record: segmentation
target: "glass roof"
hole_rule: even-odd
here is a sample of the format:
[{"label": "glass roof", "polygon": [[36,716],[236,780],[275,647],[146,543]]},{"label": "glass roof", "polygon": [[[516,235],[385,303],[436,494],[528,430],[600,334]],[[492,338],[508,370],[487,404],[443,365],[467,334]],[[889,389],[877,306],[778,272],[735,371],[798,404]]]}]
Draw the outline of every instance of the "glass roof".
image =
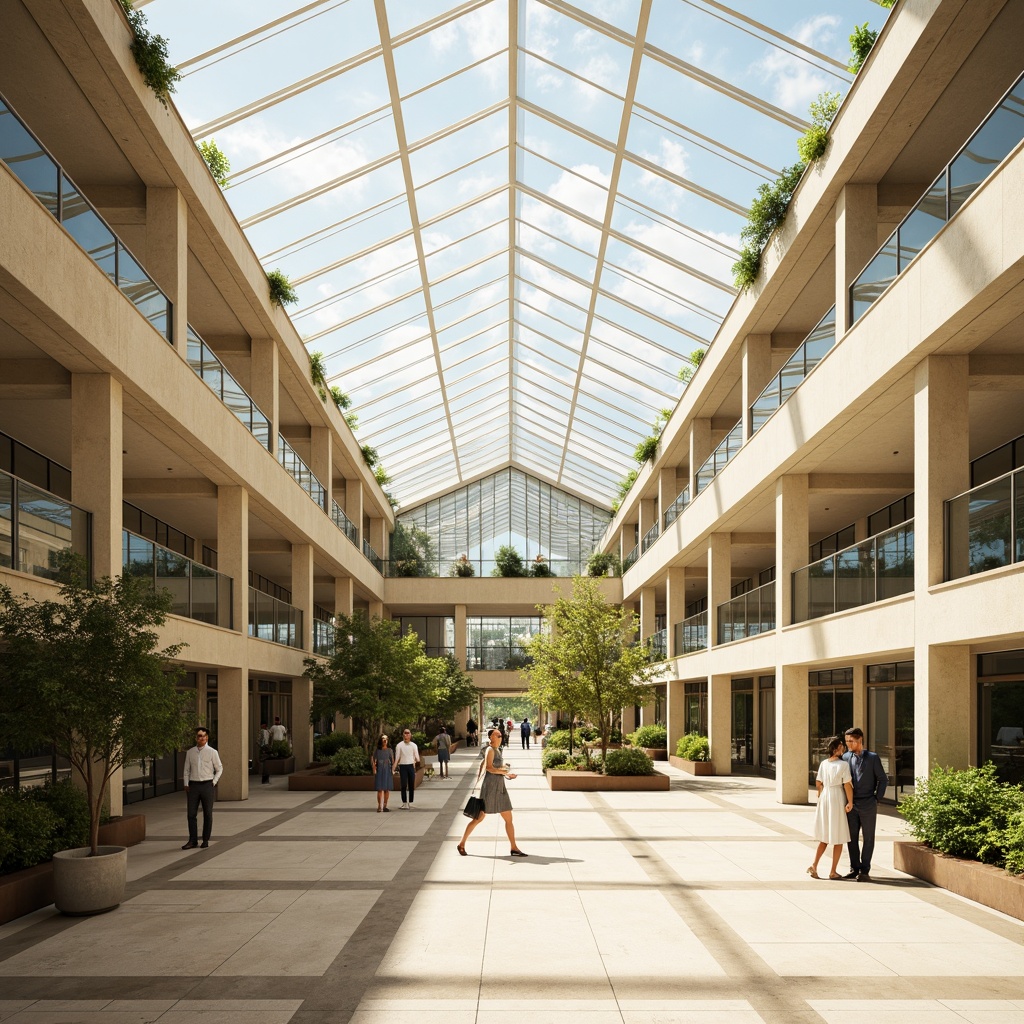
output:
[{"label": "glass roof", "polygon": [[399,504],[408,507],[510,463],[605,507],[660,409],[674,406],[682,390],[677,374],[685,355],[709,344],[735,296],[730,282],[745,211],[758,185],[792,162],[809,103],[823,89],[847,91],[848,36],[858,19],[878,28],[886,13],[869,0],[736,0],[593,0],[577,5],[554,0],[314,0],[298,6],[266,0],[140,0],[152,30],[167,36],[182,75],[174,100],[197,141],[214,139],[231,161],[229,200],[265,267],[284,270],[301,298],[290,316],[311,350],[323,351],[331,382],[352,396],[359,440],[377,449]]}]

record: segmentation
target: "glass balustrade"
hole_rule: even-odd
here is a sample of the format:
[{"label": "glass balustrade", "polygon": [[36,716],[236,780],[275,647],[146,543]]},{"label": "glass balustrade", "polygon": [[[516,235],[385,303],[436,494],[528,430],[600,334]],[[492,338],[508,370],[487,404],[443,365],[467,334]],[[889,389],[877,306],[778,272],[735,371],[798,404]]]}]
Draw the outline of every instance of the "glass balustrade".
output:
[{"label": "glass balustrade", "polygon": [[793,621],[799,622],[817,618],[911,592],[914,586],[914,520],[909,521],[844,549],[802,568],[793,574]]},{"label": "glass balustrade", "polygon": [[688,617],[680,622],[673,625],[676,656],[704,650],[708,648],[708,612],[704,610]]},{"label": "glass balustrade", "polygon": [[667,657],[667,628],[664,628],[650,635],[648,639],[648,647],[652,661],[664,661]]},{"label": "glass balustrade", "polygon": [[677,519],[690,502],[690,495],[689,488],[687,485],[677,496],[666,510],[663,517],[664,528],[667,529],[669,525]]},{"label": "glass balustrade", "polygon": [[124,573],[149,580],[154,587],[168,591],[172,600],[170,613],[230,629],[232,625],[232,592],[233,582],[231,578],[183,555],[127,530],[122,530],[122,564]]},{"label": "glass balustrade", "polygon": [[340,506],[332,498],[332,505],[331,516],[332,520],[336,525],[354,545],[358,546],[359,542],[358,533],[357,529]]},{"label": "glass balustrade", "polygon": [[774,378],[750,407],[750,424],[751,436],[758,431],[787,400],[834,346],[836,341],[835,322],[835,306],[820,320]]},{"label": "glass balustrade", "polygon": [[640,552],[639,545],[637,545],[624,557],[622,564],[622,570],[624,574],[638,559]]},{"label": "glass balustrade", "polygon": [[216,355],[189,324],[187,330],[187,361],[194,371],[214,392],[217,396],[264,447],[269,449],[270,439],[270,424],[267,418],[227,370]]},{"label": "glass balustrade", "polygon": [[1024,469],[1019,469],[978,486],[946,502],[946,546],[947,556],[946,579],[951,580],[1024,561]]},{"label": "glass balustrade", "polygon": [[729,432],[723,440],[699,469],[696,478],[696,490],[698,494],[707,487],[742,447],[743,441],[742,421],[739,421]]},{"label": "glass balustrade", "polygon": [[533,663],[531,658],[523,648],[517,644],[505,645],[498,643],[489,643],[485,645],[467,645],[466,671],[514,671],[527,667]]},{"label": "glass balustrade", "polygon": [[775,582],[772,581],[718,606],[718,643],[726,643],[750,637],[775,630],[776,623]]},{"label": "glass balustrade", "polygon": [[301,610],[284,601],[251,587],[249,587],[249,611],[248,636],[290,647],[302,649],[303,614]]},{"label": "glass balustrade", "polygon": [[5,472],[0,472],[0,566],[48,579],[56,579],[60,552],[69,550],[89,560],[91,527],[89,514],[61,497],[25,482]]},{"label": "glass balustrade", "polygon": [[335,628],[333,622],[316,617],[313,621],[313,653],[329,657],[334,654],[335,638]]},{"label": "glass balustrade", "polygon": [[658,538],[660,533],[659,524],[655,523],[645,535],[642,541],[641,552],[645,553]]},{"label": "glass balustrade", "polygon": [[110,280],[166,340],[171,341],[171,303],[92,205],[14,112],[8,103],[0,95],[0,159],[60,223]]},{"label": "glass balustrade", "polygon": [[934,182],[850,287],[851,322],[855,322],[878,298],[998,166],[1024,139],[1024,76],[1021,76]]},{"label": "glass balustrade", "polygon": [[384,561],[365,538],[362,545],[363,554],[382,575],[384,571]]},{"label": "glass balustrade", "polygon": [[[410,559],[393,559],[383,560],[384,574],[393,578],[414,576],[423,577],[458,577],[467,578],[500,576],[500,572],[495,572],[499,564],[494,559],[462,558],[458,557],[426,560],[417,560],[414,565]],[[545,559],[543,563],[537,563],[532,559],[524,560],[524,577],[555,577],[568,578],[574,575],[587,575],[587,559]]]},{"label": "glass balustrade", "polygon": [[325,511],[326,491],[324,487],[297,453],[284,436],[279,434],[278,443],[278,459],[280,463],[299,485],[320,508]]}]

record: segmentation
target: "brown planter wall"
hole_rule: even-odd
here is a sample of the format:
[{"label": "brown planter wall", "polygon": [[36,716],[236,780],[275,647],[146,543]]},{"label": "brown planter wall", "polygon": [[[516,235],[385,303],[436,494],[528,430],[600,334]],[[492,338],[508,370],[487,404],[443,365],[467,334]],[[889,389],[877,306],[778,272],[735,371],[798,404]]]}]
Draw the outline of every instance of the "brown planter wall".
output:
[{"label": "brown planter wall", "polygon": [[[355,776],[328,776],[326,766],[294,772],[288,776],[289,791],[346,791],[373,792],[375,788],[375,779],[373,775]],[[416,774],[416,786],[418,787],[423,783],[424,773],[422,767]],[[400,780],[397,772],[394,776],[394,789],[400,791]]]},{"label": "brown planter wall", "polygon": [[670,755],[668,759],[670,764],[675,767],[696,776],[713,776],[715,773],[713,763],[709,761],[705,762],[697,762],[682,758],[675,755]]},{"label": "brown planter wall", "polygon": [[659,761],[667,761],[669,756],[667,748],[641,748],[652,760]]},{"label": "brown planter wall", "polygon": [[260,762],[261,771],[269,775],[282,775],[289,774],[295,770],[295,760],[294,755],[286,758],[269,758],[264,762]]},{"label": "brown planter wall", "polygon": [[920,842],[894,842],[894,865],[896,869],[1024,921],[1024,877],[1011,875],[1001,868],[936,852]]},{"label": "brown planter wall", "polygon": [[547,776],[550,789],[554,791],[613,792],[660,791],[668,791],[670,787],[669,776],[659,773],[649,776],[608,776],[591,772],[563,771],[555,769],[547,769]]}]

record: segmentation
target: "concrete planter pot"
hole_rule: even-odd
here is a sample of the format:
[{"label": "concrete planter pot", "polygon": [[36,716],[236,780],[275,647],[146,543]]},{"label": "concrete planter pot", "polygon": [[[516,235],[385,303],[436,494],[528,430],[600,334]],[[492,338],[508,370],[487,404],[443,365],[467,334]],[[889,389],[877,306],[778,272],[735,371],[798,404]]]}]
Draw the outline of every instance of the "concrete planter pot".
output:
[{"label": "concrete planter pot", "polygon": [[62,913],[73,916],[83,916],[102,913],[116,908],[123,899],[126,881],[127,848],[116,846],[100,846],[95,857],[91,856],[89,846],[55,853],[53,860],[53,890],[55,907]]},{"label": "concrete planter pot", "polygon": [[1002,868],[941,853],[921,843],[899,841],[894,843],[894,868],[1016,918],[1024,921],[1024,876],[1010,875]]},{"label": "concrete planter pot", "polygon": [[652,760],[659,761],[667,761],[669,756],[667,748],[641,748]]},{"label": "concrete planter pot", "polygon": [[[334,776],[327,774],[327,766],[293,772],[288,776],[289,791],[342,791],[375,792],[375,779],[374,775],[350,776]],[[417,788],[423,783],[424,774],[422,767],[416,772],[415,783]],[[400,791],[400,776],[395,772],[394,779],[394,790]]]},{"label": "concrete planter pot", "polygon": [[261,770],[269,775],[282,775],[291,774],[295,769],[295,759],[293,755],[286,758],[268,758],[265,762],[261,762]]},{"label": "concrete planter pot", "polygon": [[711,776],[715,775],[713,763],[709,761],[694,761],[676,756],[671,754],[668,759],[671,765],[695,776]]},{"label": "concrete planter pot", "polygon": [[594,772],[547,769],[547,777],[550,789],[554,791],[611,792],[635,792],[668,791],[670,787],[669,776],[659,773],[648,776],[608,776]]}]

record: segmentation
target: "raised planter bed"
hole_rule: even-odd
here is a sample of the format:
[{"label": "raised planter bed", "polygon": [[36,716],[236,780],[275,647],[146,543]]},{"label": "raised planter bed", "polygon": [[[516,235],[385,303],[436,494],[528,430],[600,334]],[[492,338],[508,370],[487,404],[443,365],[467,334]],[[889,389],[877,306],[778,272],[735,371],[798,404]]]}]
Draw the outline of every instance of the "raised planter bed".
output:
[{"label": "raised planter bed", "polygon": [[917,842],[896,841],[894,845],[894,867],[898,870],[917,877],[955,893],[1024,921],[1024,876],[1010,875],[1002,868],[944,854]]},{"label": "raised planter bed", "polygon": [[667,761],[669,757],[667,748],[641,748],[652,760],[659,761]]},{"label": "raised planter bed", "polygon": [[675,767],[696,776],[712,776],[715,774],[713,763],[709,761],[694,761],[676,756],[671,754],[668,759],[670,764]]},{"label": "raised planter bed", "polygon": [[648,776],[609,776],[594,772],[547,769],[549,788],[554,791],[613,792],[633,792],[668,791],[670,787],[670,777],[661,773]]},{"label": "raised planter bed", "polygon": [[[291,773],[288,778],[288,787],[290,791],[346,791],[371,792],[375,791],[375,779],[374,775],[348,776],[333,776],[328,774],[328,765]],[[418,788],[423,783],[424,773],[422,766],[416,773],[415,783]],[[400,776],[395,772],[394,779],[394,790],[400,791]]]},{"label": "raised planter bed", "polygon": [[286,758],[269,758],[264,762],[260,762],[261,772],[270,775],[282,775],[291,774],[295,769],[295,759],[293,755]]},{"label": "raised planter bed", "polygon": [[[54,899],[52,863],[48,862],[0,877],[0,925],[19,917],[52,904]],[[99,845],[130,846],[143,842],[146,834],[144,814],[131,814],[115,819],[99,828]]]}]

